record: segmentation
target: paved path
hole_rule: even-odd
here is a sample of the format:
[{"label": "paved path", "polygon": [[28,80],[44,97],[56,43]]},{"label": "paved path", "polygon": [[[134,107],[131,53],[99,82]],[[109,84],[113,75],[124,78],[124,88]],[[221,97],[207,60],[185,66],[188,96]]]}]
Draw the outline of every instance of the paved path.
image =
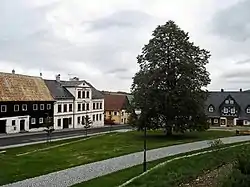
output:
[{"label": "paved path", "polygon": [[[2,186],[4,187],[67,187],[79,183],[117,171],[131,167],[137,165],[142,164],[143,152],[140,152],[131,154],[113,158],[80,166],[75,167],[41,176],[14,183],[7,185]],[[200,141],[196,142],[178,145],[162,148],[150,150],[147,153],[147,160],[151,161],[163,158],[169,156],[175,155],[205,148],[207,148],[211,145],[207,144],[211,141]],[[236,137],[221,138],[222,142],[226,144],[239,142],[250,141],[250,136],[238,136]]]},{"label": "paved path", "polygon": [[[0,149],[4,149],[13,147],[17,147],[25,145],[29,145],[46,142],[47,136],[46,132],[29,132],[27,133],[23,133],[11,134],[5,135],[7,134],[0,134]],[[65,139],[77,138],[78,137],[85,136],[85,129],[67,129],[65,130],[57,130],[53,132],[52,136],[52,140],[55,141]],[[127,129],[131,129],[131,127],[127,125],[117,125],[110,128],[110,126],[98,127],[88,129],[88,134],[93,134],[105,132],[109,132],[111,130]]]}]

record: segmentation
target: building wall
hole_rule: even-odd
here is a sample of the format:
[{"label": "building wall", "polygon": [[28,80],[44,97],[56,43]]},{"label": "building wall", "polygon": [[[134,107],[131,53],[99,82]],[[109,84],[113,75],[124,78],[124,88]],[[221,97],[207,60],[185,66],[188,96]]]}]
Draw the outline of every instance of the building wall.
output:
[{"label": "building wall", "polygon": [[22,120],[26,121],[24,123],[24,130],[26,131],[30,131],[29,126],[29,118],[31,117],[27,116],[14,116],[16,117],[11,117],[1,118],[0,120],[6,121],[5,126],[6,124],[6,133],[8,134],[19,133],[20,131],[20,121]]}]

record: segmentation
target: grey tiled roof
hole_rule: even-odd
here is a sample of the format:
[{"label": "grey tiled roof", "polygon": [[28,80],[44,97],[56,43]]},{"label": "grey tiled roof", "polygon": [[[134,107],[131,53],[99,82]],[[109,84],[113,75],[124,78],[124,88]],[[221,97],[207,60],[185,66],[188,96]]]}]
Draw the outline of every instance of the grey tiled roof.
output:
[{"label": "grey tiled roof", "polygon": [[[249,118],[250,120],[250,114],[248,114],[246,113],[246,109],[250,103],[250,93],[248,92],[229,92],[226,91],[222,92],[209,92],[209,95],[205,105],[205,111],[208,116],[212,117],[216,117],[220,116],[219,106],[220,108],[220,106],[226,98],[230,95],[240,107],[240,112],[239,117],[242,118]],[[208,109],[209,105],[213,105],[215,109],[213,113],[208,112]]]},{"label": "grey tiled roof", "polygon": [[74,96],[65,88],[58,82],[55,80],[44,80],[51,93],[51,94],[54,98],[55,99],[59,100],[74,99]]}]

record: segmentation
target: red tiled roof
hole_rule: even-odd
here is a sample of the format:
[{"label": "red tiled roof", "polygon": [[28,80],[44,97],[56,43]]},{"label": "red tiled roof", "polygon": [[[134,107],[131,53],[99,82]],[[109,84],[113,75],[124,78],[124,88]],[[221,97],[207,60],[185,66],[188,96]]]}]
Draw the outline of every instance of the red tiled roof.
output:
[{"label": "red tiled roof", "polygon": [[123,109],[126,103],[126,95],[117,95],[109,94],[105,94],[104,105],[105,106],[105,110],[112,111],[119,110]]}]

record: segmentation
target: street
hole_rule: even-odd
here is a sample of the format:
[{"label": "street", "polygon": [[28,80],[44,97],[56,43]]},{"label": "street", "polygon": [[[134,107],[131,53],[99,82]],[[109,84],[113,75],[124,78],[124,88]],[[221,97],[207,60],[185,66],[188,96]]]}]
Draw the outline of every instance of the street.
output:
[{"label": "street", "polygon": [[[41,132],[37,133],[28,133],[22,134],[8,135],[0,136],[0,147],[6,146],[15,145],[26,143],[38,142],[43,141],[47,139],[47,135],[46,132]],[[71,137],[83,135],[86,133],[85,129],[71,129],[73,130],[61,131],[54,131],[51,139],[57,139]],[[90,134],[104,132],[110,131],[110,126],[106,126],[104,127],[88,129],[88,134]],[[114,125],[113,127],[112,125],[112,130],[128,129],[132,128],[130,126],[126,125]]]}]

